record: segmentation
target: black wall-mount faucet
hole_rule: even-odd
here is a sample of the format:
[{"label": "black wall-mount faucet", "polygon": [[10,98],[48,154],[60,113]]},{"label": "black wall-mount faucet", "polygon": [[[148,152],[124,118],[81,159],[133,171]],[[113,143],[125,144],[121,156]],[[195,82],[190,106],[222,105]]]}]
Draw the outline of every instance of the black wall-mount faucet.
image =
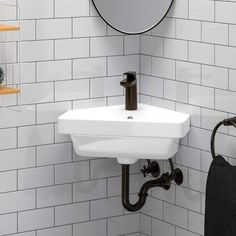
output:
[{"label": "black wall-mount faucet", "polygon": [[125,106],[126,110],[137,110],[137,83],[136,72],[127,72],[125,73],[124,74],[124,79],[120,82],[121,86],[123,86],[126,90],[125,97],[126,103],[125,101]]}]

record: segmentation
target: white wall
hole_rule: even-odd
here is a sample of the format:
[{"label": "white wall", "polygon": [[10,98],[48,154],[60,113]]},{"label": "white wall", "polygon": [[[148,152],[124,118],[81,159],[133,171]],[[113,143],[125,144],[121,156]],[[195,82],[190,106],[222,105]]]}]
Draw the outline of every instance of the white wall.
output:
[{"label": "white wall", "polygon": [[[92,159],[79,157],[74,154],[70,138],[57,133],[57,116],[69,109],[117,104],[124,103],[123,90],[119,84],[123,73],[127,70],[135,70],[139,72],[139,53],[140,43],[139,36],[124,36],[109,28],[98,16],[89,0],[19,0],[22,23],[21,35],[22,41],[20,45],[22,66],[22,90],[21,94],[22,112],[17,112],[7,108],[0,109],[0,235],[41,236],[55,235],[60,236],[106,236],[130,234],[139,232],[139,215],[135,214],[128,217],[123,208],[120,201],[120,167],[115,160]],[[1,104],[13,108],[17,104],[16,95],[3,97]],[[132,191],[137,191],[138,179],[138,167],[134,166],[132,172],[136,188]],[[14,20],[16,14],[12,13],[9,18],[3,14],[1,19]],[[1,12],[6,13],[1,5]]]},{"label": "white wall", "polygon": [[[23,105],[21,113],[6,109],[0,109],[0,235],[36,236],[58,235],[62,236],[89,235],[111,236],[124,235],[137,236],[141,227],[142,235],[163,236],[192,236],[203,235],[205,188],[206,177],[211,159],[209,148],[210,135],[216,122],[236,113],[235,103],[236,97],[235,75],[236,68],[235,39],[236,35],[235,24],[235,11],[236,3],[232,1],[196,0],[175,0],[168,17],[157,27],[141,37],[141,49],[139,36],[124,36],[106,26],[96,13],[88,0],[19,0],[21,7],[22,29],[21,58],[22,62],[22,87],[21,100]],[[182,141],[181,147],[176,159],[177,166],[183,170],[185,178],[184,184],[180,187],[173,185],[169,192],[158,188],[153,190],[141,214],[128,215],[123,209],[120,200],[120,168],[115,160],[89,159],[75,156],[69,137],[57,134],[56,117],[67,109],[106,105],[119,104],[124,102],[123,91],[119,85],[123,71],[134,70],[138,71],[141,67],[141,102],[189,113],[192,117],[192,125],[190,135]],[[223,128],[218,136],[217,150],[233,163],[235,151],[235,130]],[[139,190],[139,166],[135,165],[132,171],[133,194]],[[17,104],[16,96],[8,96],[1,100],[3,104],[11,107]],[[14,13],[9,17],[5,16],[6,11],[0,11],[3,19],[14,20]],[[169,170],[168,163],[160,163],[164,171]]]},{"label": "white wall", "polygon": [[[236,79],[236,40],[236,20],[235,13],[236,1],[188,0],[175,0],[168,17],[157,27],[147,34],[141,37],[141,71],[142,75],[141,82],[141,100],[146,103],[192,114],[191,115],[191,131],[187,138],[183,140],[180,150],[176,157],[176,162],[183,171],[185,179],[183,186],[173,186],[169,192],[156,189],[152,192],[152,199],[148,199],[149,205],[143,210],[142,231],[148,235],[183,236],[192,236],[203,235],[204,221],[205,187],[208,169],[212,159],[210,153],[210,136],[213,128],[217,122],[225,118],[235,115],[236,111],[236,91],[235,87]],[[222,128],[217,140],[216,148],[218,152],[224,155],[231,163],[235,163],[235,156],[236,152],[235,145],[236,141],[234,128]],[[169,170],[168,163],[164,163],[164,169]]]}]

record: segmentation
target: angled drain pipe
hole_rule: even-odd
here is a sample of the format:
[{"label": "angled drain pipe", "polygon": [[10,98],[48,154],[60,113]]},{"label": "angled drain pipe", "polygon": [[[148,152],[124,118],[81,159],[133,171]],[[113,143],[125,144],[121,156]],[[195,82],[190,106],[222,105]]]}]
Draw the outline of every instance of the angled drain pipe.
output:
[{"label": "angled drain pipe", "polygon": [[125,209],[131,212],[135,212],[140,210],[145,204],[148,196],[148,190],[155,187],[161,187],[167,190],[169,189],[171,185],[171,181],[173,180],[175,181],[177,185],[181,185],[183,182],[183,175],[181,170],[177,168],[178,169],[174,169],[173,163],[171,159],[169,159],[169,161],[171,169],[171,173],[166,173],[162,174],[158,179],[159,174],[160,176],[160,171],[158,163],[156,161],[152,161],[148,160],[148,167],[144,166],[145,167],[141,170],[145,178],[147,174],[151,174],[152,176],[156,178],[156,179],[148,181],[144,183],[140,190],[138,194],[139,199],[138,200],[135,204],[131,204],[129,196],[130,196],[130,189],[129,185],[130,179],[130,166],[128,165],[122,165],[122,202]]}]

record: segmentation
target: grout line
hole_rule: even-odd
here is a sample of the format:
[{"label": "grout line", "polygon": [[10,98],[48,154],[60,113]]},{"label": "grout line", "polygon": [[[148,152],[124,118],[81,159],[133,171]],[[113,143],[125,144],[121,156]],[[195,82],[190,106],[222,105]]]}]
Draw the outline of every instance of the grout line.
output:
[{"label": "grout line", "polygon": [[[5,149],[1,150],[0,154],[4,155],[4,151],[11,150],[16,150],[26,148],[35,148],[35,165],[39,168],[50,166],[53,166],[53,185],[47,186],[19,189],[19,172],[26,170],[35,168],[35,166],[15,169],[17,174],[16,178],[17,184],[17,191],[35,190],[35,203],[37,209],[44,209],[42,208],[38,208],[37,197],[38,190],[49,187],[53,187],[67,185],[71,185],[71,200],[73,204],[80,203],[78,202],[74,202],[73,194],[74,188],[74,184],[82,182],[101,180],[106,181],[106,197],[83,202],[89,202],[89,217],[91,223],[97,220],[91,220],[91,203],[97,200],[113,198],[113,196],[109,196],[108,187],[108,181],[111,179],[120,177],[120,175],[92,179],[91,171],[91,164],[99,159],[78,160],[80,161],[73,160],[73,155],[70,161],[63,163],[51,164],[38,166],[39,162],[37,155],[38,148],[59,144],[69,144],[70,142],[56,142],[55,122],[38,124],[38,113],[40,105],[49,104],[56,104],[62,102],[67,102],[72,104],[77,101],[85,101],[89,99],[85,98],[83,99],[56,101],[56,91],[55,84],[68,80],[57,81],[53,80],[47,82],[39,81],[38,74],[38,64],[41,62],[45,63],[53,61],[71,61],[71,78],[75,80],[73,71],[74,61],[86,58],[106,58],[106,77],[121,77],[121,75],[108,76],[108,59],[113,56],[122,58],[125,54],[126,50],[125,40],[127,36],[121,35],[109,35],[109,29],[106,25],[105,35],[88,37],[89,43],[89,57],[57,59],[56,56],[56,42],[61,40],[80,39],[87,39],[87,37],[74,37],[74,19],[83,19],[86,17],[56,17],[55,0],[53,0],[53,18],[60,19],[70,19],[71,23],[71,35],[65,38],[47,39],[39,39],[38,24],[40,20],[51,20],[52,18],[33,19],[35,27],[34,40],[23,40],[23,43],[27,44],[33,42],[53,41],[53,60],[44,60],[25,62],[23,63],[34,63],[35,67],[35,81],[37,84],[44,83],[48,85],[53,82],[53,90],[54,94],[53,101],[28,104],[22,106],[35,106],[35,124],[27,125],[22,125],[18,127],[3,127],[0,131],[10,128],[16,128],[16,148]],[[235,26],[236,24],[216,22],[216,14],[213,15],[215,23],[219,23],[228,26],[228,40],[227,45],[208,42],[203,42],[202,25],[205,22],[213,22],[211,21],[207,21],[191,19],[191,21],[200,22],[201,27],[200,36],[200,41],[191,40],[178,38],[176,30],[177,20],[182,18],[180,17],[175,18],[167,17],[174,21],[175,29],[174,38],[170,37],[161,37],[153,35],[153,31],[151,37],[156,38],[160,38],[163,42],[163,55],[160,57],[142,54],[141,36],[139,36],[139,71],[142,76],[146,74],[141,72],[142,66],[142,56],[147,56],[151,58],[151,76],[154,78],[158,78],[158,76],[153,76],[153,58],[159,58],[174,61],[175,65],[175,71],[174,78],[176,82],[180,82],[188,87],[187,91],[188,95],[188,100],[186,103],[164,98],[159,98],[172,104],[173,103],[176,111],[179,104],[189,106],[200,109],[200,127],[191,126],[200,130],[212,132],[211,129],[202,128],[203,118],[203,109],[213,110],[221,112],[226,112],[216,109],[215,99],[214,100],[214,108],[205,107],[193,104],[190,104],[189,87],[195,85],[204,88],[214,89],[214,99],[216,96],[216,92],[219,91],[229,92],[232,88],[229,83],[229,71],[236,68],[230,68],[222,66],[216,66],[216,47],[228,46],[230,48],[235,49],[235,46],[230,45],[230,37],[229,26]],[[201,80],[200,84],[196,84],[177,80],[176,76],[177,70],[176,64],[179,62],[189,62],[190,58],[190,43],[193,44],[197,43],[214,47],[214,64],[205,64],[201,62],[191,61],[190,63],[201,66]],[[53,143],[23,147],[19,147],[19,129],[26,127],[33,127],[41,125],[46,125],[53,126]],[[78,181],[66,183],[56,184],[55,180],[56,176],[55,169],[57,166],[64,165],[72,163],[89,162],[89,180]],[[91,52],[91,40],[94,40],[107,37],[114,38],[122,38],[122,51],[114,55],[107,55],[94,57]],[[203,86],[202,71],[202,66],[212,66],[219,68],[226,69],[228,72],[228,85],[227,89],[217,88],[210,86]],[[166,39],[170,39],[174,41],[181,41],[187,44],[187,57],[185,61],[177,58],[170,58],[166,57],[165,47]],[[187,187],[182,187],[183,189],[192,191],[202,196],[204,192],[193,190],[189,183],[189,174],[191,170],[194,170],[206,174],[202,171],[203,161],[202,152],[209,152],[209,150],[205,150],[187,145],[183,144],[181,145],[195,150],[199,150],[200,154],[200,170],[184,165],[177,165],[187,169],[188,175]],[[184,227],[179,227],[173,224],[171,224],[162,219],[158,219],[164,222],[175,227],[175,235],[178,228],[180,228],[196,234],[196,232],[189,231],[189,213],[194,212],[203,215],[201,211],[203,202],[200,199],[200,213],[178,205],[175,197],[175,203],[169,203],[186,210],[188,215],[187,220],[188,220],[187,229]],[[91,88],[92,80],[101,77],[96,77],[94,78],[85,78],[89,84],[89,98],[92,98],[91,93]],[[118,98],[123,96],[121,95],[117,96],[107,96],[96,98],[97,99],[101,98],[106,99],[106,105],[108,105],[109,98]],[[106,235],[108,236],[108,220],[116,217],[104,218],[106,221]],[[188,1],[188,12],[186,21],[191,18],[189,0]],[[63,204],[49,207],[54,209],[54,227],[55,225],[55,209],[59,206],[63,206]],[[17,232],[19,232],[19,225],[18,218],[19,212],[17,212]],[[141,88],[145,84],[144,77],[140,81]],[[143,95],[140,89],[140,94],[151,98],[151,99],[159,97],[145,95],[144,93]],[[148,215],[151,220],[151,230],[153,226],[153,219],[156,218]],[[216,3],[222,3],[222,1],[215,1],[214,4],[215,13],[216,13]],[[164,81],[174,81],[169,78],[160,78]],[[69,224],[73,236],[73,228],[73,223]],[[236,137],[234,135],[222,134],[234,138]],[[0,171],[1,174],[12,170]],[[8,194],[16,192],[16,191],[4,192]],[[165,199],[158,199],[164,202],[169,202]],[[25,85],[36,84],[36,83],[24,83]],[[36,230],[34,234],[38,235],[38,230]],[[234,4],[233,1],[228,1],[226,2]],[[163,85],[163,96],[165,90]],[[175,195],[177,190],[175,185]],[[31,210],[19,211],[22,212],[29,211]],[[150,35],[146,35],[145,37],[150,37]],[[98,16],[90,16],[91,18]],[[164,206],[163,208],[163,216],[164,214]]]}]

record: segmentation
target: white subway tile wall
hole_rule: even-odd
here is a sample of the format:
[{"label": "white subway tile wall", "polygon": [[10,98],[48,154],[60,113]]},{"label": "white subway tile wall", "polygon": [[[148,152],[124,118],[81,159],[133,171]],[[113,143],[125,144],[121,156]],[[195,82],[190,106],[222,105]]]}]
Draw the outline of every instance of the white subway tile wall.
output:
[{"label": "white subway tile wall", "polygon": [[[25,236],[84,236],[125,236],[196,236],[203,235],[206,179],[211,159],[209,145],[211,132],[217,122],[236,113],[235,103],[236,99],[236,26],[236,1],[210,0],[175,0],[171,9],[166,18],[149,33],[139,36],[127,36],[115,31],[104,23],[98,15],[90,0],[20,0],[22,24],[21,35],[22,41],[20,45],[22,66],[21,71],[23,85],[21,99],[23,106],[20,114],[11,110],[0,109],[1,120],[0,129],[0,235]],[[191,132],[181,143],[180,150],[176,156],[175,164],[184,171],[185,180],[182,186],[173,185],[169,191],[153,188],[142,213],[131,214],[123,209],[120,200],[120,167],[115,160],[78,157],[74,152],[69,136],[57,134],[57,116],[69,109],[111,105],[124,103],[124,92],[119,83],[125,70],[134,70],[141,73],[140,88],[140,101],[145,103],[191,114]],[[217,139],[217,151],[234,163],[236,135],[235,131],[223,127]],[[138,162],[132,169],[131,182],[131,193],[137,193],[142,182],[139,173],[140,166]],[[15,20],[16,14],[8,9],[0,10],[0,18],[4,20]],[[5,105],[15,107],[17,99],[16,95],[3,99]],[[168,163],[164,163],[163,168],[168,171]],[[16,0],[7,0],[11,3]]]},{"label": "white subway tile wall", "polygon": [[[180,149],[175,159],[176,165],[184,171],[185,179],[183,186],[172,186],[170,191],[164,191],[157,188],[152,191],[151,199],[155,199],[155,207],[148,210],[144,208],[141,212],[143,216],[143,221],[140,225],[143,235],[155,236],[159,235],[170,236],[196,236],[204,234],[204,221],[205,193],[207,173],[212,159],[210,152],[210,136],[215,125],[219,121],[236,114],[235,104],[236,100],[236,51],[235,47],[236,43],[236,17],[235,13],[236,7],[236,1],[210,0],[175,0],[167,18],[157,27],[145,35],[141,35],[141,83],[140,96],[142,102],[191,114],[191,132],[181,143]],[[216,150],[235,164],[236,151],[235,146],[236,141],[234,128],[220,128],[220,133],[217,137]],[[162,206],[160,210],[163,214],[153,214],[162,200]]]},{"label": "white subway tile wall", "polygon": [[[1,101],[12,109],[0,108],[0,235],[23,236],[115,236],[122,235],[139,236],[139,214],[127,214],[122,207],[120,196],[120,167],[115,160],[109,160],[79,157],[74,153],[71,141],[69,136],[58,134],[57,129],[57,117],[69,109],[111,105],[124,103],[124,92],[119,83],[125,71],[134,70],[139,73],[140,63],[140,36],[127,36],[110,29],[94,10],[91,0],[5,0],[9,3],[19,3],[21,10],[21,41],[20,45],[22,66],[20,71],[22,79],[21,112],[16,111],[16,96],[4,97]],[[133,193],[137,193],[139,189],[139,163],[132,168]],[[16,15],[7,8],[0,6],[0,20],[15,20]],[[16,67],[16,74],[20,70]]]}]

